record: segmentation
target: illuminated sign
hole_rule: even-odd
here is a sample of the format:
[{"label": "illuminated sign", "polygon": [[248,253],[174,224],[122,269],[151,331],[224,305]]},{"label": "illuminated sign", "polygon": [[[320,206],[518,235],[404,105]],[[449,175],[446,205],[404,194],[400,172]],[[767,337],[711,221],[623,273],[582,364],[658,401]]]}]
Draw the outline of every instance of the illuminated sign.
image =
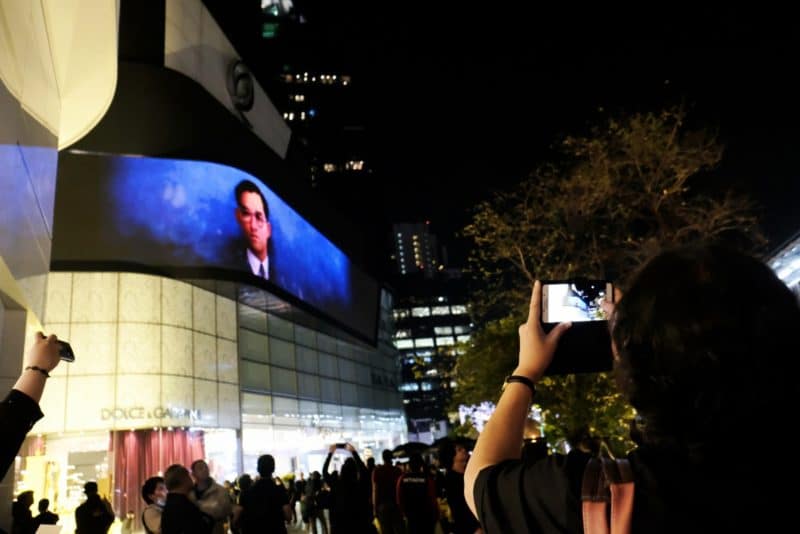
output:
[{"label": "illuminated sign", "polygon": [[101,417],[102,421],[113,420],[117,421],[124,420],[162,419],[169,418],[174,419],[187,418],[194,421],[201,419],[200,410],[193,410],[182,408],[171,408],[157,407],[148,409],[142,406],[123,408],[124,407],[101,408]]}]

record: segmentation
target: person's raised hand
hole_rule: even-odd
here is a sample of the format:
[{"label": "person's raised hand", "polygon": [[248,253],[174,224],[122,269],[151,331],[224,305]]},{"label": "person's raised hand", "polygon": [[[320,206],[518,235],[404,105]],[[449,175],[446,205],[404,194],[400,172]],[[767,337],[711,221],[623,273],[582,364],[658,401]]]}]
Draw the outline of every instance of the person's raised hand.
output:
[{"label": "person's raised hand", "polygon": [[331,454],[335,453],[335,452],[337,448],[336,444],[332,444],[334,445],[330,445],[329,449],[329,453]]},{"label": "person's raised hand", "polygon": [[48,372],[54,369],[60,361],[59,349],[60,349],[56,335],[51,335],[46,338],[42,332],[36,332],[34,343],[29,350],[25,362],[25,367],[32,366],[46,370]]},{"label": "person's raised hand", "polygon": [[355,447],[352,444],[348,443],[347,443],[345,447],[346,450],[352,453],[355,453],[356,451]]},{"label": "person's raised hand", "polygon": [[527,321],[519,327],[520,348],[518,365],[514,372],[515,375],[525,376],[534,381],[540,379],[552,360],[559,339],[567,329],[571,326],[570,322],[560,323],[548,333],[544,332],[541,322],[541,284],[538,280],[534,283]]}]

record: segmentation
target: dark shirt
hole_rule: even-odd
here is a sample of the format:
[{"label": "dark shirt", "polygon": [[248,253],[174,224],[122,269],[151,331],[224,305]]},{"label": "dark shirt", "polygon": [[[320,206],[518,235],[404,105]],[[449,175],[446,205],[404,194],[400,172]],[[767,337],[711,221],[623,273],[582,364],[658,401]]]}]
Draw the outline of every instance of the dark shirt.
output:
[{"label": "dark shirt", "polygon": [[0,480],[4,477],[8,469],[13,462],[27,434],[33,426],[43,415],[37,403],[25,394],[13,389],[0,404],[0,426],[3,430],[0,442]]},{"label": "dark shirt", "polygon": [[162,534],[210,534],[213,526],[213,520],[208,516],[201,512],[197,506],[190,501],[186,495],[175,493],[168,493],[161,520],[161,530]]},{"label": "dark shirt", "polygon": [[13,520],[12,527],[12,534],[31,534],[35,533],[36,527],[29,506],[25,506],[21,501],[14,501],[12,504],[12,516]]},{"label": "dark shirt", "polygon": [[323,475],[324,479],[331,489],[330,496],[330,512],[331,534],[362,534],[375,532],[372,520],[372,512],[369,497],[369,484],[367,480],[368,472],[357,453],[353,452],[352,456],[357,468],[358,476],[355,481],[349,481],[341,476],[335,478],[327,472],[333,454],[329,453],[323,465]]},{"label": "dark shirt", "polygon": [[397,487],[397,501],[403,514],[408,519],[409,524],[434,523],[438,515],[438,504],[436,500],[434,480],[426,473],[405,473],[399,479]]},{"label": "dark shirt", "polygon": [[[749,466],[740,459],[721,462],[718,466],[693,465],[684,460],[645,450],[633,451],[628,457],[635,479],[635,488],[632,532],[662,533],[675,532],[766,532],[789,531],[773,525],[789,524],[790,514],[781,510],[792,510],[790,503],[792,492],[784,490],[782,480],[793,480],[798,468],[785,464],[783,472],[768,464],[761,466],[758,461],[749,460]],[[486,533],[545,532],[582,533],[580,487],[588,455],[573,450],[567,455],[552,455],[530,465],[516,459],[483,469],[478,475],[474,489],[476,508]]]},{"label": "dark shirt", "polygon": [[463,473],[448,470],[445,476],[445,484],[447,501],[451,512],[454,524],[453,530],[454,534],[473,534],[480,526],[478,521],[467,506],[464,496],[464,478]]},{"label": "dark shirt", "polygon": [[59,516],[49,511],[45,511],[36,516],[33,520],[36,530],[41,525],[56,525],[59,519]]},{"label": "dark shirt", "polygon": [[106,534],[110,526],[114,520],[114,515],[108,502],[95,494],[88,496],[86,501],[77,508],[75,512],[76,522],[76,534]]},{"label": "dark shirt", "polygon": [[286,534],[285,520],[282,507],[289,504],[287,492],[283,486],[279,486],[270,478],[261,478],[255,482],[253,486],[243,493],[240,502],[243,509],[240,521],[241,530],[242,534],[266,533],[271,534]]},{"label": "dark shirt", "polygon": [[383,504],[390,504],[394,505],[396,502],[396,488],[397,482],[402,473],[398,467],[386,465],[376,466],[372,474],[372,481],[373,491],[375,495],[375,506]]}]

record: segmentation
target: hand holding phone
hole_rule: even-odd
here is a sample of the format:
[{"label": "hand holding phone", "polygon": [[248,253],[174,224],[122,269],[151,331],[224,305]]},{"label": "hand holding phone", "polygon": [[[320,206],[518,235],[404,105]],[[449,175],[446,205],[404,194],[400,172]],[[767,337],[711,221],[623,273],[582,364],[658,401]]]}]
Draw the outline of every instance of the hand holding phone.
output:
[{"label": "hand holding phone", "polygon": [[575,279],[564,281],[548,281],[542,285],[541,323],[545,331],[551,331],[559,322],[569,321],[573,323],[572,328],[560,339],[552,360],[545,373],[546,375],[610,371],[614,365],[608,326],[608,313],[613,310],[615,290],[612,283],[605,280]]},{"label": "hand holding phone", "polygon": [[518,364],[513,374],[523,376],[535,382],[543,375],[550,365],[560,337],[570,328],[571,324],[567,322],[559,324],[546,333],[541,322],[542,298],[542,284],[537,280],[534,284],[529,307],[529,314],[527,320],[519,329],[520,347]]}]

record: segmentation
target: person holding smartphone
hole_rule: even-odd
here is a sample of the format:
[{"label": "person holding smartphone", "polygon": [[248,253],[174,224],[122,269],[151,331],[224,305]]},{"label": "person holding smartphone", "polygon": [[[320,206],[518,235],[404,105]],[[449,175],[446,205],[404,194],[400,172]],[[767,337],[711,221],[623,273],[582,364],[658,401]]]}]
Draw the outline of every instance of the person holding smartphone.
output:
[{"label": "person holding smartphone", "polygon": [[[634,275],[623,298],[603,306],[609,315],[617,385],[636,411],[637,448],[627,455],[633,482],[631,532],[775,532],[792,530],[795,492],[784,488],[798,476],[797,461],[778,443],[771,452],[771,435],[784,436],[788,425],[796,420],[800,309],[797,298],[765,264],[747,255],[712,246],[693,246],[660,253]],[[541,324],[541,283],[535,282],[527,321],[519,327],[520,349],[517,368],[507,380],[497,408],[480,435],[465,474],[465,499],[488,533],[543,532],[583,533],[582,494],[591,502],[593,492],[581,490],[589,454],[570,451],[568,455],[553,454],[530,465],[520,459],[524,423],[535,396],[534,383],[542,377],[568,324],[563,322],[546,335]],[[752,425],[764,430],[763,450],[752,448]]]},{"label": "person holding smartphone", "polygon": [[3,430],[0,437],[0,478],[4,477],[15,458],[27,434],[36,422],[43,417],[39,405],[49,373],[57,366],[60,360],[60,346],[55,335],[46,336],[41,332],[37,332],[33,345],[26,356],[23,371],[10,392],[0,404],[0,426]]}]

